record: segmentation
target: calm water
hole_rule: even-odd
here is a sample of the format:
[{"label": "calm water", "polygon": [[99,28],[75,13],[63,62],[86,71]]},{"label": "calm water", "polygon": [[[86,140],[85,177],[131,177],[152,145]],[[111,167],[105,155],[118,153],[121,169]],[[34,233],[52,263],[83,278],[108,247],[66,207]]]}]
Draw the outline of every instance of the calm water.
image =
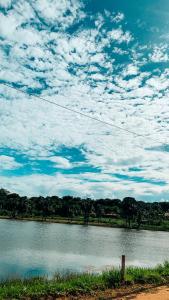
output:
[{"label": "calm water", "polygon": [[131,265],[152,266],[162,262],[167,259],[169,260],[169,233],[165,232],[161,232],[141,231],[110,228],[103,228],[99,227],[57,224],[51,224],[35,222],[0,220],[0,278],[5,277],[22,276],[26,277],[46,274],[50,276],[57,271],[61,272],[65,272],[66,270],[79,272],[83,271],[92,270],[96,271],[101,270],[111,265],[117,267],[120,263],[120,258],[121,254],[126,254],[127,258],[127,263]]}]

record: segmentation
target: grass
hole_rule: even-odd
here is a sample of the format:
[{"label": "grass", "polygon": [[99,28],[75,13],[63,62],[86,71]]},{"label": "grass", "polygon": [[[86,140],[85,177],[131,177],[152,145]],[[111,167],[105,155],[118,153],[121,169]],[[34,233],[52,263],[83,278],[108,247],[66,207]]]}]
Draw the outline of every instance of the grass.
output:
[{"label": "grass", "polygon": [[[23,299],[28,298],[35,299],[39,299],[39,297],[51,296],[56,297],[70,295],[90,294],[95,291],[99,291],[104,290],[111,288],[117,288],[121,286],[121,278],[119,269],[113,269],[111,270],[102,272],[101,274],[92,274],[88,273],[80,274],[73,274],[61,275],[57,274],[51,279],[43,277],[28,279],[19,279],[2,281],[0,284],[0,299]],[[163,265],[159,265],[154,268],[149,268],[129,267],[126,269],[125,280],[125,285],[143,284],[155,284],[155,285],[167,283],[169,282],[169,262],[165,262]]]},{"label": "grass", "polygon": [[[0,219],[9,219],[16,220],[35,221],[45,222],[54,223],[69,224],[82,225],[84,224],[83,217],[78,217],[72,219],[74,220],[70,220],[70,218],[62,217],[58,216],[54,217],[49,217],[43,218],[40,216],[29,216],[31,217],[25,216],[18,216],[14,218],[9,217],[4,215],[5,216],[0,216]],[[125,227],[125,221],[122,219],[112,219],[110,222],[110,220],[106,218],[102,218],[100,222],[95,218],[90,218],[88,225],[98,226],[111,227],[121,227],[119,228]]]},{"label": "grass", "polygon": [[[83,217],[76,217],[72,219],[74,220],[70,220],[70,218],[61,217],[59,216],[42,218],[41,216],[29,216],[31,217],[25,216],[17,216],[16,218],[12,218],[6,215],[0,215],[0,219],[12,219],[16,220],[35,221],[53,223],[67,224],[82,225],[84,224]],[[88,225],[95,226],[109,227],[118,228],[126,228],[126,223],[124,219],[120,218],[109,219],[107,218],[103,218],[99,221],[99,223],[97,218],[90,218]],[[142,230],[161,231],[169,231],[169,220],[164,220],[159,224],[161,225],[146,224],[142,224],[140,228],[138,229]],[[138,231],[137,225],[136,223],[132,223],[130,229],[137,229]]]}]

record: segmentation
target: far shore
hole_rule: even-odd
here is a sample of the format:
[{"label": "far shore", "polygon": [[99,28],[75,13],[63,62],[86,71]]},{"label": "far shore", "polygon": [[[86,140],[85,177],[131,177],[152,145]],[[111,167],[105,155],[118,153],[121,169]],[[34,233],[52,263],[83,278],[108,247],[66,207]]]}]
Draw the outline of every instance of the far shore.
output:
[{"label": "far shore", "polygon": [[94,226],[102,227],[115,228],[122,228],[130,230],[134,230],[133,229],[140,231],[139,230],[159,231],[169,231],[169,223],[168,226],[166,226],[162,224],[161,226],[153,225],[143,225],[139,228],[136,226],[127,227],[125,224],[125,221],[121,219],[113,219],[112,222],[99,222],[96,220],[89,221],[86,225],[83,221],[84,220],[79,220],[75,219],[71,220],[69,219],[56,217],[54,218],[43,218],[38,216],[28,217],[23,217],[19,216],[15,217],[7,216],[0,216],[0,219],[14,220],[17,221],[31,221],[47,223],[66,224],[71,225],[75,225]]}]

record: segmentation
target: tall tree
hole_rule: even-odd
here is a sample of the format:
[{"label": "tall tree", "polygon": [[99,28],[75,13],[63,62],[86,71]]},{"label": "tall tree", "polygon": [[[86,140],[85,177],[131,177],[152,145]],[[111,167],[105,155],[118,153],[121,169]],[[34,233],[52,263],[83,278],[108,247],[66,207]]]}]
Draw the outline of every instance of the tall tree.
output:
[{"label": "tall tree", "polygon": [[135,220],[134,219],[137,215],[137,200],[136,202],[135,198],[129,197],[125,197],[122,202],[122,214],[125,219],[126,219],[126,225],[130,227],[131,227],[131,221]]}]

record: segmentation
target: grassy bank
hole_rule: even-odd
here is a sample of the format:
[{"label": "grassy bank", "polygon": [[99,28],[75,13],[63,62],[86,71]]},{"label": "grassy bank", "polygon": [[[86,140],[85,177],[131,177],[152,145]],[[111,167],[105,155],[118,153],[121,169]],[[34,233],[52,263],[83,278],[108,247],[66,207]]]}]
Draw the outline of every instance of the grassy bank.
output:
[{"label": "grassy bank", "polygon": [[[4,216],[0,216],[0,219],[20,220],[31,221],[45,222],[52,223],[69,224],[80,225],[84,225],[84,223],[83,218],[75,218],[72,220],[68,219],[70,218],[56,217],[51,217],[43,218],[39,216],[26,217],[24,216],[18,216],[14,218],[11,218],[10,216],[2,215]],[[88,224],[88,225],[95,226],[107,227],[118,228],[128,228],[130,227],[126,227],[126,223],[124,219],[123,218],[107,220],[109,219],[102,219],[102,220],[98,222],[99,221],[95,218],[91,218]],[[168,220],[164,220],[160,225],[144,224],[141,225],[139,229],[140,230],[162,231],[169,231],[169,222]],[[130,229],[138,229],[137,225],[132,223]]]},{"label": "grassy bank", "polygon": [[[0,283],[0,299],[40,299],[40,297],[50,297],[52,299],[62,296],[73,295],[78,295],[91,294],[97,291],[102,291],[111,288],[111,289],[120,288],[121,284],[120,275],[120,269],[114,269],[112,270],[106,271],[100,274],[68,274],[63,276],[56,274],[50,281],[46,278],[41,278],[27,279],[22,280],[18,279],[12,280],[8,280]],[[146,284],[155,284],[153,285],[165,284],[169,282],[169,262],[165,262],[165,263],[154,268],[136,268],[130,267],[126,269],[125,280],[125,286],[132,286],[136,284],[141,284],[142,286]]]},{"label": "grassy bank", "polygon": [[[39,216],[26,217],[24,216],[18,216],[14,218],[11,218],[13,217],[2,215],[4,216],[0,216],[0,219],[18,220],[33,221],[43,222],[52,223],[70,224],[75,225],[84,225],[84,223],[83,218],[75,218],[72,220],[68,219],[70,218],[56,217],[51,217],[43,218]],[[110,227],[121,228],[125,228],[125,221],[122,219],[115,219],[111,221],[111,222],[105,219],[99,222],[98,221],[96,218],[94,218],[90,220],[87,225],[95,226]]]}]

